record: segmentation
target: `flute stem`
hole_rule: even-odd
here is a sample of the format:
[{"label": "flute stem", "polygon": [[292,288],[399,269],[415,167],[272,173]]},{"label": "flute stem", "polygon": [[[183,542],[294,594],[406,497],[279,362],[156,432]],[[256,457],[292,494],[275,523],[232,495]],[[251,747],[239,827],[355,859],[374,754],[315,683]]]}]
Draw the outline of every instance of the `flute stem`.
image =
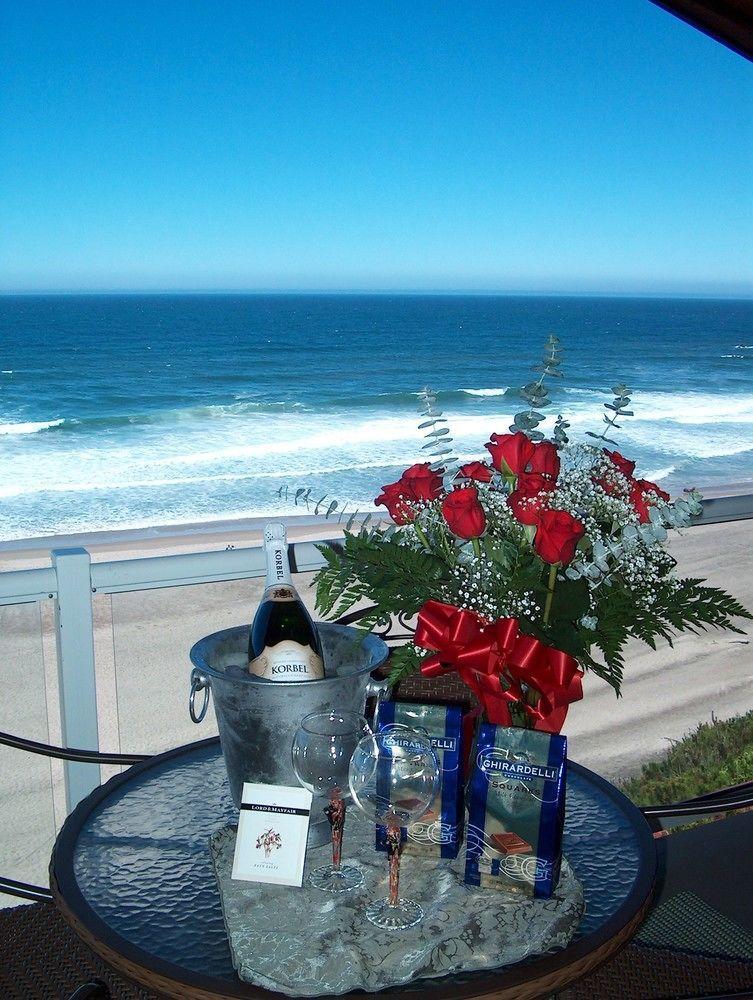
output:
[{"label": "flute stem", "polygon": [[399,897],[399,885],[401,842],[401,828],[393,823],[390,823],[387,828],[387,837],[389,864],[389,887],[388,904],[393,907],[398,905]]},{"label": "flute stem", "polygon": [[333,793],[328,807],[324,810],[331,826],[333,865],[334,868],[339,871],[341,864],[343,831],[345,819],[346,804],[339,794]]}]

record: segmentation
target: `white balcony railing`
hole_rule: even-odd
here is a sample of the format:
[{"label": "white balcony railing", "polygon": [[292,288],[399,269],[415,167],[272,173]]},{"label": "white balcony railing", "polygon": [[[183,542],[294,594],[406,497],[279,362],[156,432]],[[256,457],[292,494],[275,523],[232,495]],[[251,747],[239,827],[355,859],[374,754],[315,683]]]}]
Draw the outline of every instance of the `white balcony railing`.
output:
[{"label": "white balcony railing", "polygon": [[[219,551],[96,562],[92,562],[86,548],[53,549],[50,567],[0,573],[0,606],[53,601],[61,736],[64,746],[93,751],[99,751],[93,603],[94,595],[126,593],[259,578],[265,576],[264,550],[257,547]],[[99,763],[66,760],[64,764],[65,803],[68,812],[101,781]],[[753,517],[753,493],[705,500],[703,512],[693,523],[707,524]],[[295,572],[310,572],[319,568],[324,560],[313,542],[291,544],[291,563]]]}]

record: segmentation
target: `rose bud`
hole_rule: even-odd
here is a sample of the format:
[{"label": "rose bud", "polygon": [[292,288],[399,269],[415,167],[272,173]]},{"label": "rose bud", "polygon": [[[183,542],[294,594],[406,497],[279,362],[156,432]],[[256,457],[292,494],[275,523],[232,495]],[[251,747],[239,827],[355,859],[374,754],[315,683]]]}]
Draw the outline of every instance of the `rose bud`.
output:
[{"label": "rose bud", "polygon": [[491,454],[494,467],[504,474],[517,476],[525,472],[527,467],[533,456],[535,449],[534,443],[521,431],[510,434],[491,434],[491,439],[485,446]]},{"label": "rose bud", "polygon": [[477,487],[469,486],[456,489],[449,493],[442,503],[442,513],[451,532],[458,537],[467,540],[477,538],[483,534],[486,528],[486,517],[483,509],[478,499]]},{"label": "rose bud", "polygon": [[604,448],[604,453],[610,460],[615,467],[627,478],[632,477],[636,463],[625,458],[617,451],[611,452]]},{"label": "rose bud", "polygon": [[419,501],[424,500],[429,501],[437,498],[442,489],[443,482],[440,474],[433,471],[428,463],[419,463],[413,465],[403,473],[399,481],[406,498]]},{"label": "rose bud", "polygon": [[529,471],[543,475],[555,480],[559,474],[560,468],[560,460],[557,447],[554,443],[547,441],[543,441],[534,445],[535,449],[532,459],[529,464]]},{"label": "rose bud", "polygon": [[415,520],[417,512],[407,503],[400,481],[382,487],[382,493],[375,500],[375,505],[384,505],[395,524],[403,525]]},{"label": "rose bud", "polygon": [[485,483],[490,482],[493,476],[493,471],[485,463],[478,461],[474,461],[460,467],[455,478],[463,478]]},{"label": "rose bud", "polygon": [[550,564],[568,565],[574,557],[577,544],[585,533],[585,526],[568,512],[559,510],[545,510],[540,515],[534,540],[534,548],[543,561]]}]

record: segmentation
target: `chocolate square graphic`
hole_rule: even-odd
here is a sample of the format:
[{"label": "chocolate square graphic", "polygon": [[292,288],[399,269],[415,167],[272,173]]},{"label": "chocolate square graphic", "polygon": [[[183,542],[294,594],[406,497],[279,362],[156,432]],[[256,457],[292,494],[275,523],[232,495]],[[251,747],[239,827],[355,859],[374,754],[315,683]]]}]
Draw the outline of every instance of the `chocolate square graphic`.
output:
[{"label": "chocolate square graphic", "polygon": [[499,853],[505,855],[511,855],[531,853],[533,849],[531,845],[516,834],[509,832],[497,833],[490,836],[493,848]]}]

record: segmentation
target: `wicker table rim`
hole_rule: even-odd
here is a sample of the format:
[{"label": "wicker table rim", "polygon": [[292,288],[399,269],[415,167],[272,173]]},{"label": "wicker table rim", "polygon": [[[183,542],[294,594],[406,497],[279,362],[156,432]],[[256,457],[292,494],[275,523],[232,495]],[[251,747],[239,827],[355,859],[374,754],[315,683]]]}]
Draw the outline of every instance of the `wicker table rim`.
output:
[{"label": "wicker table rim", "polygon": [[[78,833],[89,814],[114,791],[136,776],[165,761],[220,742],[215,737],[182,746],[150,758],[111,778],[79,803],[65,821],[54,846],[50,864],[50,885],[54,901],[66,921],[80,938],[114,969],[140,984],[174,1000],[218,1000],[222,998],[276,998],[279,994],[239,981],[222,981],[184,969],[156,956],[150,955],[120,936],[99,918],[79,889],[73,872],[72,859]],[[519,965],[473,974],[474,978],[462,983],[445,983],[441,980],[432,980],[432,996],[440,1000],[532,1000],[562,988],[601,965],[631,939],[644,919],[652,900],[656,874],[656,855],[652,836],[647,824],[638,830],[644,859],[649,861],[633,894],[639,898],[637,906],[628,900],[612,915],[598,933],[585,936],[554,955],[547,955]],[[611,783],[573,762],[568,766],[582,773],[615,800],[625,798]],[[399,996],[417,998],[426,995],[424,989],[407,986],[394,993]],[[341,1000],[352,1000],[367,995],[360,991],[342,995]],[[503,985],[493,980],[506,979]]]}]

